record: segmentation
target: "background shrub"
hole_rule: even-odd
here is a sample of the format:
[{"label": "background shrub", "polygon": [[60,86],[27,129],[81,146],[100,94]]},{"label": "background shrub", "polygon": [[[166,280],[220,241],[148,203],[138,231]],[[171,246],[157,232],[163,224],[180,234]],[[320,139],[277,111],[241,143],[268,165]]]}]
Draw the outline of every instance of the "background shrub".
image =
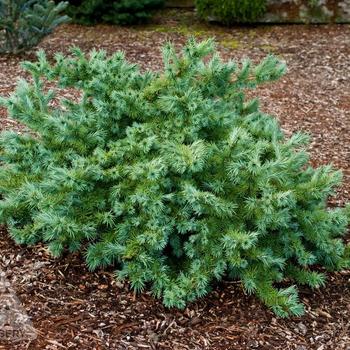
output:
[{"label": "background shrub", "polygon": [[254,22],[260,18],[265,12],[266,6],[266,0],[196,0],[196,6],[198,13],[200,17],[207,20],[210,17],[226,25],[237,23],[247,23]]},{"label": "background shrub", "polygon": [[[171,44],[163,49],[164,72],[140,72],[137,65],[127,63],[120,51],[108,58],[102,50],[86,56],[78,49],[73,49],[73,57],[55,56],[56,64],[50,65],[42,51],[36,63],[25,63],[24,67],[32,74],[33,82],[21,81],[15,93],[1,102],[8,110],[11,117],[26,125],[30,133],[2,132],[0,139],[0,188],[3,198],[0,202],[0,220],[7,224],[11,236],[19,243],[46,242],[54,255],[58,256],[66,249],[84,251],[89,268],[93,269],[113,264],[120,278],[128,278],[136,291],[141,291],[148,285],[156,297],[162,297],[165,305],[179,307],[207,293],[214,281],[224,278],[238,278],[249,293],[255,293],[280,316],[299,315],[303,312],[294,283],[306,284],[314,288],[324,285],[325,275],[312,269],[314,265],[332,270],[349,267],[349,248],[341,241],[349,221],[347,209],[327,209],[326,200],[342,177],[328,165],[315,169],[310,166],[305,148],[308,138],[300,133],[286,139],[275,118],[260,112],[258,100],[245,100],[244,90],[280,78],[286,67],[271,55],[255,67],[249,60],[239,65],[234,62],[222,62],[210,40],[200,43],[190,40],[179,55]],[[43,81],[54,80],[59,88],[74,88],[82,93],[80,100],[55,99],[55,92],[46,90]],[[276,286],[277,282],[284,282],[284,287]]]},{"label": "background shrub", "polygon": [[60,14],[66,7],[68,3],[64,2],[59,2],[56,6],[54,1],[42,0],[0,0],[0,52],[11,53],[17,53],[26,50],[35,46],[48,34],[57,26],[62,23],[67,22],[69,18]]},{"label": "background shrub", "polygon": [[71,0],[68,10],[68,14],[72,17],[75,22],[83,24],[94,24],[103,22],[126,25],[124,24],[136,24],[146,22],[152,15],[154,10],[161,8],[164,4],[164,0],[113,0],[109,1],[103,0]]}]

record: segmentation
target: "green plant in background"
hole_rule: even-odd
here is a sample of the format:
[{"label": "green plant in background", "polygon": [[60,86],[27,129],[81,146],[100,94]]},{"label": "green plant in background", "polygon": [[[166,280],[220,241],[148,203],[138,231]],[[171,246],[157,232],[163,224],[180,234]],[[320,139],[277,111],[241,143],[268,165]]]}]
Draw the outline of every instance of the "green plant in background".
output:
[{"label": "green plant in background", "polygon": [[102,15],[103,17],[104,12],[108,6],[107,1],[101,0],[83,0],[73,1],[71,0],[67,9],[67,14],[71,17],[73,22],[81,24],[95,24],[101,21]]},{"label": "green plant in background", "polygon": [[314,7],[316,7],[320,5],[320,1],[318,0],[308,0],[308,2],[309,6]]},{"label": "green plant in background", "polygon": [[[33,76],[31,82],[22,80],[12,97],[1,99],[1,104],[7,107],[10,116],[26,126],[30,132],[21,134],[12,131],[2,132],[0,139],[0,188],[3,198],[0,202],[0,218],[16,241],[22,244],[47,243],[53,255],[58,256],[66,249],[73,251],[83,250],[90,270],[114,264],[119,278],[128,278],[136,291],[141,291],[147,286],[169,307],[184,307],[187,303],[205,295],[216,281],[226,278],[240,279],[244,288],[250,293],[254,293],[279,316],[300,315],[303,311],[294,282],[316,288],[325,284],[325,275],[312,267],[323,266],[332,271],[349,267],[349,246],[345,246],[341,238],[348,224],[349,209],[328,209],[326,203],[342,175],[328,166],[310,167],[305,149],[309,138],[298,133],[289,138],[285,137],[276,119],[260,111],[258,100],[246,100],[244,90],[278,79],[285,71],[285,65],[270,55],[256,66],[247,60],[240,64],[221,61],[211,40],[198,43],[191,39],[179,55],[170,43],[163,48],[164,71],[160,72],[140,72],[138,66],[128,63],[120,51],[109,58],[101,51],[94,51],[88,56],[74,48],[72,58],[57,54],[52,66],[41,51],[35,63],[26,62],[23,67]],[[58,99],[54,105],[55,91],[46,91],[44,83],[47,79],[57,83],[58,88],[73,88],[81,92],[80,100]],[[284,288],[275,284],[284,281]]]},{"label": "green plant in background", "polygon": [[104,19],[108,22],[116,23],[125,25],[126,24],[130,24],[137,23],[135,24],[143,23],[150,19],[154,11],[164,6],[164,0],[121,0],[113,3],[113,10],[105,15]]},{"label": "green plant in background", "polygon": [[69,17],[60,15],[69,3],[61,2],[56,5],[54,1],[42,0],[0,0],[0,52],[11,53],[19,53],[35,46],[48,34],[57,26],[68,21]]},{"label": "green plant in background", "polygon": [[196,0],[195,4],[200,17],[206,20],[209,18],[212,18],[217,21],[221,22],[226,25],[230,25],[236,23],[249,23],[254,22],[260,18],[265,13],[266,7],[266,0]]},{"label": "green plant in background", "polygon": [[68,14],[72,17],[75,22],[83,24],[94,24],[103,22],[108,23],[123,24],[121,25],[143,23],[150,19],[153,14],[153,11],[161,8],[164,4],[165,0],[114,0],[110,1],[100,0],[86,0],[78,1],[70,0],[71,4],[68,9]]}]

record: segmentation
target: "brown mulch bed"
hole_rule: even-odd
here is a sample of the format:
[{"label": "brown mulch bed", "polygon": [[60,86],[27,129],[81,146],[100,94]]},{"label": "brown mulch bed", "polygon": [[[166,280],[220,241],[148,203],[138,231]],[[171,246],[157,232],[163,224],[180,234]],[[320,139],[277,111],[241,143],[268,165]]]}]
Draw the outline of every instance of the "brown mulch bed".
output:
[{"label": "brown mulch bed", "polygon": [[[350,349],[350,271],[329,274],[327,287],[315,291],[301,287],[300,297],[306,305],[306,316],[279,320],[253,296],[245,295],[238,281],[221,283],[206,297],[190,305],[183,311],[166,309],[148,293],[135,296],[127,285],[115,281],[112,269],[92,273],[87,270],[82,255],[73,254],[57,259],[51,257],[44,246],[21,247],[14,244],[3,227],[0,234],[0,269],[5,272],[38,332],[37,340],[15,345],[0,345],[0,349],[222,349],[292,349],[303,350]],[[198,23],[190,12],[170,12],[158,18],[156,24],[141,27],[125,28],[109,26],[84,27],[76,25],[62,26],[39,46],[51,55],[57,51],[67,52],[69,46],[76,45],[87,51],[93,48],[102,48],[109,52],[122,49],[130,61],[136,62],[146,69],[159,69],[161,62],[160,46],[169,39],[180,46],[190,34],[202,38],[214,36],[218,42],[218,48],[225,58],[240,59],[249,55],[255,62],[271,52],[286,60],[290,72],[278,82],[263,87],[249,94],[261,97],[263,111],[276,115],[287,135],[300,129],[312,135],[311,153],[313,165],[332,163],[344,172],[344,184],[338,191],[337,196],[330,201],[330,205],[342,205],[350,199],[350,25],[305,26],[301,25],[223,28]],[[19,61],[35,58],[32,52],[18,57],[0,55],[0,95],[7,94],[15,88],[17,79],[23,76]],[[5,110],[0,110],[0,128],[21,130],[21,126],[7,117]]]}]

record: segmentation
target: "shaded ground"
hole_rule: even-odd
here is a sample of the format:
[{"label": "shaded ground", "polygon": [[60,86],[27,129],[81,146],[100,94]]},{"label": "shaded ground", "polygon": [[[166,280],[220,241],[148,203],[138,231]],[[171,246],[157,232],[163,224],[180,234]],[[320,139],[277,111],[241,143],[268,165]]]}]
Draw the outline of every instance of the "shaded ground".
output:
[{"label": "shaded ground", "polygon": [[[350,270],[329,275],[327,287],[317,291],[301,287],[301,298],[308,308],[305,317],[283,320],[277,319],[254,297],[244,295],[239,282],[228,282],[220,285],[206,298],[190,305],[183,311],[165,309],[161,304],[146,293],[135,297],[126,285],[118,284],[113,277],[113,271],[88,272],[80,255],[70,255],[56,260],[50,257],[43,246],[20,247],[11,242],[4,228],[0,234],[0,269],[4,271],[32,320],[39,337],[31,343],[11,346],[0,345],[0,349],[194,349],[294,349],[301,350],[350,349]],[[122,48],[130,61],[139,63],[145,69],[159,69],[161,61],[160,46],[169,39],[180,46],[189,34],[201,38],[215,36],[220,51],[225,58],[239,59],[248,56],[257,61],[271,51],[287,61],[289,73],[277,83],[266,86],[250,94],[260,96],[263,110],[277,116],[287,135],[299,129],[312,134],[311,152],[313,165],[331,162],[344,171],[344,183],[330,205],[343,205],[350,197],[350,25],[304,26],[275,26],[236,28],[227,28],[203,25],[194,21],[191,12],[168,12],[166,16],[159,17],[157,24],[134,28],[124,28],[108,26],[86,27],[71,25],[61,27],[39,46],[51,54],[57,51],[67,52],[68,46],[77,45],[87,51],[93,48],[105,48],[109,53]],[[35,57],[31,52],[21,57],[0,56],[0,94],[5,94],[13,90],[19,77],[23,75],[18,62]],[[0,128],[21,128],[8,118],[4,110],[0,110]]]}]

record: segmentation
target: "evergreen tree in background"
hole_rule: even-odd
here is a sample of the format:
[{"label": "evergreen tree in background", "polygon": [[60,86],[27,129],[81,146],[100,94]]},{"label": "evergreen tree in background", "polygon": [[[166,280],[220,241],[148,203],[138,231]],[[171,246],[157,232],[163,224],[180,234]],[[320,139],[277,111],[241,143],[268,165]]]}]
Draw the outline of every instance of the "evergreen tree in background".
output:
[{"label": "evergreen tree in background", "polygon": [[56,5],[54,1],[42,0],[0,0],[0,52],[5,53],[19,53],[35,46],[48,34],[57,26],[68,21],[69,18],[60,14],[67,6],[67,2],[61,2]]},{"label": "evergreen tree in background", "polygon": [[[257,100],[246,101],[244,90],[277,79],[285,72],[285,65],[270,55],[257,66],[247,60],[240,64],[221,61],[211,40],[198,43],[191,39],[178,55],[170,43],[163,48],[164,69],[161,73],[149,72],[142,73],[136,65],[127,63],[122,52],[107,58],[103,51],[93,51],[88,57],[78,49],[73,49],[73,58],[57,54],[52,66],[41,51],[37,63],[24,63],[34,82],[20,81],[16,93],[0,102],[8,109],[10,117],[24,124],[30,132],[19,135],[12,131],[2,132],[0,140],[1,153],[0,190],[4,198],[0,203],[0,220],[7,224],[10,234],[18,243],[33,244],[40,241],[47,243],[52,253],[57,257],[66,249],[72,251],[83,250],[90,270],[114,264],[119,278],[127,278],[137,292],[149,286],[156,297],[161,297],[166,306],[182,308],[189,302],[205,295],[216,281],[226,278],[240,279],[245,290],[255,294],[279,316],[299,315],[304,311],[294,284],[306,284],[315,289],[325,283],[325,275],[316,266],[335,270],[349,267],[349,248],[342,239],[348,224],[349,208],[327,209],[326,200],[340,182],[341,174],[327,165],[315,169],[308,165],[308,156],[305,150],[309,137],[298,133],[289,138],[284,136],[276,119],[261,112]],[[58,89],[73,88],[82,93],[78,101],[55,97],[55,92],[44,88],[45,79],[56,81]]]},{"label": "evergreen tree in background", "polygon": [[151,18],[153,11],[163,7],[165,0],[113,0],[109,1],[101,0],[70,0],[70,5],[68,8],[68,13],[76,23],[85,24],[110,23],[124,25],[144,23]]}]

